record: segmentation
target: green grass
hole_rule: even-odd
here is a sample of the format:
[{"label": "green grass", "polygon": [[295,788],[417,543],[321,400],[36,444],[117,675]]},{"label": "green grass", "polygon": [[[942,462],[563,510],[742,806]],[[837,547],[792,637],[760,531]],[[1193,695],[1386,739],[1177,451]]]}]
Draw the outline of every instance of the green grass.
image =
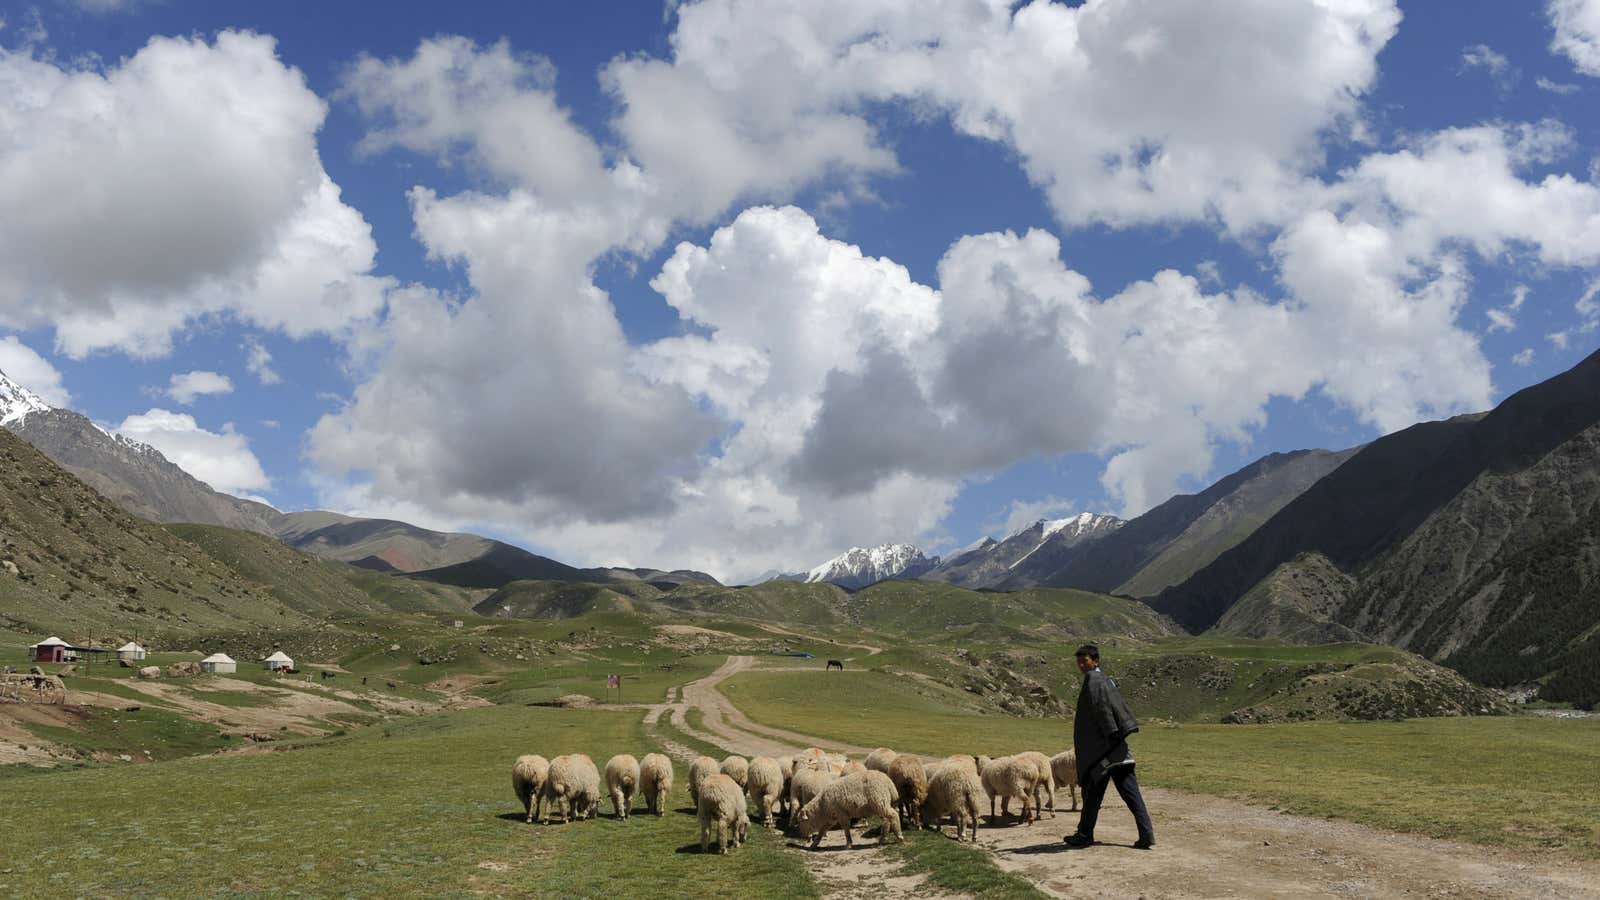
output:
[{"label": "green grass", "polygon": [[[626,823],[611,820],[608,800],[600,820],[544,827],[525,825],[509,784],[509,763],[520,753],[588,752],[602,766],[611,753],[650,751],[637,711],[580,711],[496,706],[392,723],[284,753],[191,759],[146,766],[105,767],[7,780],[7,803],[30,810],[28,827],[9,836],[0,896],[54,894],[66,883],[74,894],[276,895],[313,886],[315,894],[335,896],[458,896],[476,892],[533,897],[751,895],[781,897],[815,897],[816,888],[797,855],[784,849],[779,838],[756,829],[749,844],[723,858],[698,854],[698,823],[687,813],[683,770],[666,817],[638,816]],[[98,819],[86,829],[81,807],[51,802],[59,797],[114,797],[120,814]]]},{"label": "green grass", "polygon": [[[1600,771],[1600,721],[1518,717],[1446,718],[1364,723],[1324,722],[1262,726],[1185,725],[1148,727],[1131,741],[1140,762],[1141,780],[1151,785],[1238,798],[1302,814],[1346,819],[1384,828],[1500,846],[1562,848],[1579,857],[1600,858],[1600,794],[1594,790],[1595,773]],[[885,745],[935,756],[959,752],[999,754],[1034,748],[1051,754],[1071,745],[1070,721],[963,714],[910,690],[900,678],[868,672],[816,676],[752,671],[723,683],[724,693],[754,721],[865,746]]]},{"label": "green grass", "polygon": [[274,706],[278,698],[285,695],[280,691],[261,691],[257,692],[233,691],[194,690],[191,693],[195,699],[224,706],[247,708],[257,708]]}]

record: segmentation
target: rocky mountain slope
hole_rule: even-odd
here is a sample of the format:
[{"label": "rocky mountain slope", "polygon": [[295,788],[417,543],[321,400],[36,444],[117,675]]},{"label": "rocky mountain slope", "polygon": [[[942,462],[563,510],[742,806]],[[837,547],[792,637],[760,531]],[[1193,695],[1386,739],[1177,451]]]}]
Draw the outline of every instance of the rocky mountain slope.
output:
[{"label": "rocky mountain slope", "polygon": [[581,570],[502,542],[471,534],[437,532],[400,521],[354,517],[318,510],[284,513],[267,505],[218,492],[180,468],[151,446],[106,431],[78,412],[52,407],[0,371],[0,423],[130,513],[153,522],[213,525],[265,534],[317,556],[383,572],[419,573],[418,577],[466,587],[495,588],[522,577],[598,581],[645,577],[714,580],[702,573],[652,570]]},{"label": "rocky mountain slope", "polygon": [[1041,562],[1046,559],[1059,561],[1069,558],[1076,550],[1115,531],[1126,523],[1112,516],[1085,512],[1074,516],[1054,520],[1040,519],[998,541],[987,539],[975,547],[944,560],[924,577],[970,588],[994,587],[1004,584],[1023,589],[1036,582],[1025,574],[1056,563]]},{"label": "rocky mountain slope", "polygon": [[1198,494],[1175,496],[1096,541],[1070,553],[1041,552],[1018,569],[1006,588],[1031,583],[1150,597],[1170,584],[1183,580],[1247,536],[1290,501],[1351,456],[1355,451],[1306,450],[1267,455],[1222,479]]},{"label": "rocky mountain slope", "polygon": [[1600,651],[1600,587],[1600,363],[1599,353],[1558,377],[1518,392],[1489,413],[1421,424],[1374,441],[1286,506],[1257,530],[1186,581],[1163,592],[1152,604],[1194,630],[1212,628],[1252,636],[1286,636],[1303,629],[1342,629],[1421,653],[1493,684],[1563,673]]}]

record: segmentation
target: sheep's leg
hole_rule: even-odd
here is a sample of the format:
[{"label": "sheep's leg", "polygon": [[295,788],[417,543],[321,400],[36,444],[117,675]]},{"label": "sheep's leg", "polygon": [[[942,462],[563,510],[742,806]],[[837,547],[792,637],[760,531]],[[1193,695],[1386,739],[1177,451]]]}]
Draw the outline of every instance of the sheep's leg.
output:
[{"label": "sheep's leg", "polygon": [[708,852],[709,838],[709,822],[702,820],[701,824],[700,839],[700,843],[701,853],[704,854]]},{"label": "sheep's leg", "polygon": [[1077,811],[1079,808],[1079,802],[1077,784],[1073,784],[1068,787],[1071,793],[1072,808],[1071,811]]},{"label": "sheep's leg", "polygon": [[852,826],[850,819],[846,819],[844,826],[844,834],[847,846],[848,848],[853,848]]},{"label": "sheep's leg", "polygon": [[810,848],[813,849],[817,849],[820,845],[822,839],[826,831],[822,832],[819,832],[812,837]]},{"label": "sheep's leg", "polygon": [[726,855],[727,851],[727,837],[728,825],[725,820],[719,819],[717,823],[718,845],[718,849],[719,855]]}]

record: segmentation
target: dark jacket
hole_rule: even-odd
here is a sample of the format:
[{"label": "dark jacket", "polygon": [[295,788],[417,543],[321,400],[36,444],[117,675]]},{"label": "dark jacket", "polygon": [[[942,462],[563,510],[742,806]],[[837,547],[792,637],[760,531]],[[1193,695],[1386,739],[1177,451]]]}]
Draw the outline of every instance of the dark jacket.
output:
[{"label": "dark jacket", "polygon": [[1135,719],[1114,682],[1097,668],[1086,673],[1077,703],[1074,724],[1074,746],[1080,784],[1097,783],[1108,775],[1112,767],[1133,761],[1125,739],[1139,730]]}]

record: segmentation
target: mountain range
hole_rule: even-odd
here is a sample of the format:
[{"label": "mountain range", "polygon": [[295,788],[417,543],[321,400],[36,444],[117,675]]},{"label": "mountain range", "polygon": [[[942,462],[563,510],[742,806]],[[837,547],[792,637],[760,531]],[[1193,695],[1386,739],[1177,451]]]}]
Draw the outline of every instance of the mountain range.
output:
[{"label": "mountain range", "polygon": [[218,492],[176,465],[151,446],[108,431],[76,411],[53,407],[0,371],[0,423],[129,513],[153,522],[213,525],[264,534],[321,558],[349,563],[359,567],[469,588],[492,590],[518,579],[607,582],[640,580],[673,583],[695,580],[717,583],[709,574],[685,570],[603,568],[582,570],[500,541],[472,534],[438,532],[395,520],[360,518],[322,510],[282,512],[267,504]]}]

